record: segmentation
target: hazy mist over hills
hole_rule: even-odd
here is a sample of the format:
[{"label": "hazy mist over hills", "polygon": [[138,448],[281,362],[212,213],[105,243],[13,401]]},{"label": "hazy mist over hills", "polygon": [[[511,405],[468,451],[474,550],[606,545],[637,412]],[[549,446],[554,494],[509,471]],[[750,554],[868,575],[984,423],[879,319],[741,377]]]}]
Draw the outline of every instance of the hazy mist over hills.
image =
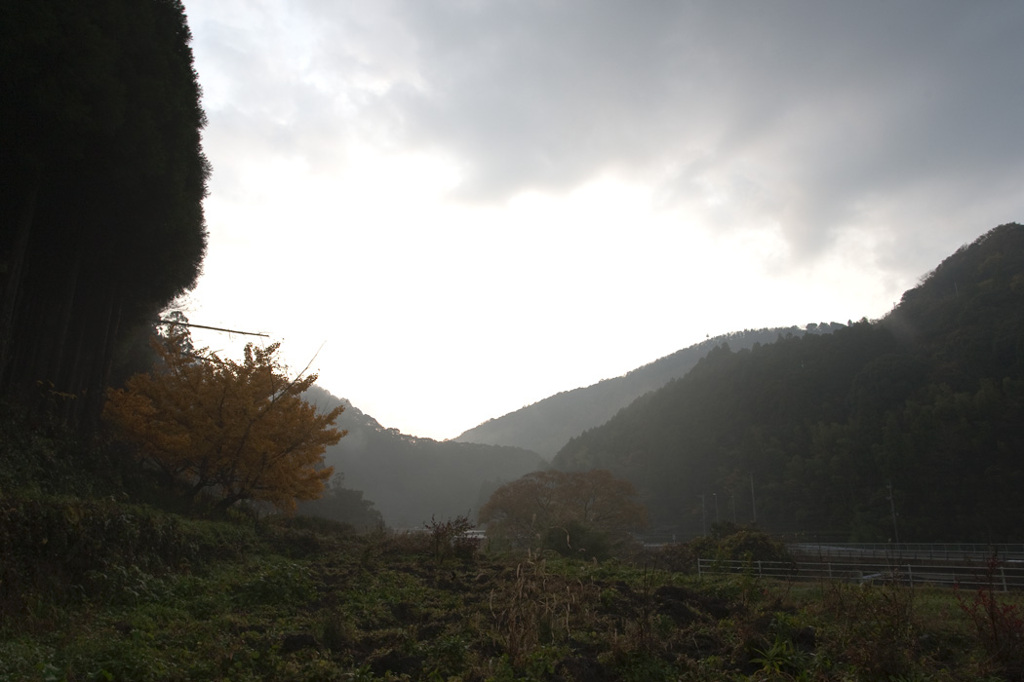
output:
[{"label": "hazy mist over hills", "polygon": [[[859,541],[912,540],[1012,541],[1021,537],[1018,521],[1024,510],[1024,328],[1024,226],[1009,224],[995,228],[943,261],[883,319],[741,332],[711,339],[643,366],[623,376],[555,395],[444,442],[405,436],[349,405],[339,424],[350,432],[325,458],[344,475],[346,487],[364,491],[392,527],[418,527],[431,519],[474,514],[498,485],[547,466],[565,470],[607,469],[635,484],[657,531],[687,536],[703,534],[714,521],[754,522],[767,529]],[[343,401],[317,388],[309,395],[323,408]]]},{"label": "hazy mist over hills", "polygon": [[793,337],[739,351],[725,346],[713,350],[686,375],[637,400],[606,423],[572,439],[556,456],[552,465],[567,470],[609,469],[635,483],[656,527],[683,536],[704,533],[713,521],[755,522],[769,529],[855,541],[929,541],[1020,542],[1024,512],[1024,265],[1024,225],[1010,224],[995,228],[949,257],[904,296],[895,310],[878,322],[861,321],[828,335]]},{"label": "hazy mist over hills", "polygon": [[837,323],[809,324],[806,330],[796,327],[744,331],[713,338],[655,361],[619,377],[560,393],[511,414],[489,421],[451,441],[439,441],[402,434],[396,429],[386,427],[345,400],[316,385],[304,395],[323,412],[343,403],[347,408],[336,423],[349,434],[326,452],[325,462],[343,476],[346,489],[362,491],[391,527],[417,528],[435,516],[443,519],[465,514],[471,518],[495,488],[530,472],[548,467],[547,461],[573,437],[604,422],[637,397],[683,375],[714,347],[726,342],[742,347],[803,333],[828,333],[843,326]]},{"label": "hazy mist over hills", "polygon": [[498,418],[492,419],[461,434],[455,441],[519,447],[534,451],[549,461],[573,437],[605,422],[638,397],[684,375],[712,349],[724,343],[737,350],[775,341],[781,337],[829,333],[844,326],[839,323],[809,323],[804,328],[796,327],[748,330],[717,336],[671,354],[629,372],[623,376],[604,380],[590,386],[561,392]]},{"label": "hazy mist over hills", "polygon": [[323,411],[343,403],[347,408],[336,424],[349,432],[337,445],[328,449],[324,461],[344,477],[344,487],[364,492],[366,499],[374,503],[389,526],[404,528],[419,527],[433,516],[444,518],[465,514],[473,518],[477,509],[499,485],[548,466],[547,461],[574,436],[605,422],[634,399],[684,374],[712,349],[726,342],[740,348],[806,333],[824,334],[845,326],[838,323],[810,324],[805,329],[797,327],[751,330],[715,337],[635,369],[623,376],[557,394],[508,415],[493,419],[451,441],[439,441],[402,434],[395,428],[387,428],[349,402],[315,385],[305,396]]},{"label": "hazy mist over hills", "polygon": [[396,528],[418,528],[435,516],[440,520],[466,514],[474,519],[476,511],[496,487],[546,465],[536,453],[517,448],[433,440],[406,435],[385,427],[346,401],[315,385],[305,396],[321,410],[341,404],[347,408],[335,424],[349,432],[338,444],[327,449],[324,462],[343,475],[345,487],[364,492],[367,499],[375,504],[388,526]]}]

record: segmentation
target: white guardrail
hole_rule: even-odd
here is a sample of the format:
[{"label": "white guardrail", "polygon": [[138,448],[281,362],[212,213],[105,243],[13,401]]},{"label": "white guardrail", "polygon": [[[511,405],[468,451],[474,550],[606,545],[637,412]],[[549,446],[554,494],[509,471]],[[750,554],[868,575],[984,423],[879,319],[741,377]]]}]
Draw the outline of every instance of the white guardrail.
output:
[{"label": "white guardrail", "polygon": [[928,559],[984,561],[994,556],[1002,560],[1024,560],[1024,544],[936,543],[838,543],[816,542],[789,542],[786,546],[793,555],[808,556],[823,560],[827,558],[836,559],[855,557],[875,557],[888,560],[907,558],[914,559]]},{"label": "white guardrail", "polygon": [[866,583],[893,582],[911,585],[956,586],[966,589],[992,588],[999,591],[1018,590],[1024,589],[1024,560],[965,560],[949,561],[902,557],[892,561],[819,560],[813,561],[802,559],[790,562],[764,561],[739,561],[698,558],[698,574],[702,576],[743,574],[755,577],[791,581],[825,581],[836,580]]}]

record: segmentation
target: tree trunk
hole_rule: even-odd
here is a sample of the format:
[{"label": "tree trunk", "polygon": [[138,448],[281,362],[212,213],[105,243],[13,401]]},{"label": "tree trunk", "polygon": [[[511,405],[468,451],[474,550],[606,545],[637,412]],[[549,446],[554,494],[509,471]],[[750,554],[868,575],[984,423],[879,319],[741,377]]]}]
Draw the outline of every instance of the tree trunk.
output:
[{"label": "tree trunk", "polygon": [[219,513],[224,513],[232,506],[243,499],[247,499],[248,495],[241,493],[235,493],[222,498],[214,507],[215,511]]},{"label": "tree trunk", "polygon": [[[60,315],[57,325],[53,352],[49,360],[49,367],[45,376],[52,382],[55,390],[75,394],[76,388],[71,382],[76,360],[75,353],[68,353],[70,344],[69,337],[75,311],[82,265],[81,249],[78,249],[71,267],[66,275],[66,283],[62,298]],[[79,328],[85,327],[79,322]]]},{"label": "tree trunk", "polygon": [[15,338],[14,328],[15,317],[26,256],[34,222],[35,213],[41,181],[41,167],[37,164],[31,170],[31,178],[18,223],[18,231],[0,299],[0,390],[6,392],[11,378],[9,369],[12,353],[11,349]]},{"label": "tree trunk", "polygon": [[83,404],[78,415],[80,429],[87,436],[97,428],[105,397],[105,391],[108,386],[119,336],[123,306],[123,299],[119,290],[107,297],[104,314],[101,319],[103,333],[94,346],[95,355],[85,368],[85,373],[81,381]]}]

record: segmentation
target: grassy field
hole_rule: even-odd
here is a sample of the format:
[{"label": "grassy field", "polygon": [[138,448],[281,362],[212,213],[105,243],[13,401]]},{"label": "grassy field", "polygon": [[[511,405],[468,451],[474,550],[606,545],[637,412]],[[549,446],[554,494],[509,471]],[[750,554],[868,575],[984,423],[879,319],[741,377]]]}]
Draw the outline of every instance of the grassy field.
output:
[{"label": "grassy field", "polygon": [[[67,544],[49,527],[43,546],[58,546],[54,554],[38,553],[39,574],[17,586],[0,585],[5,609],[0,644],[0,680],[572,680],[1022,680],[1021,618],[1024,602],[1019,595],[966,594],[893,585],[785,584],[740,576],[701,580],[656,554],[598,563],[525,555],[494,556],[466,545],[438,547],[431,536],[352,535],[344,527],[314,519],[279,519],[260,522],[169,519],[144,507],[110,504],[87,508],[66,502],[52,502],[86,544]],[[115,552],[88,548],[89,527],[98,532],[123,535]]]},{"label": "grassy field", "polygon": [[110,449],[83,448],[74,441],[0,421],[0,680],[86,681],[267,680],[557,680],[581,682],[687,680],[1024,680],[1024,598],[1021,594],[827,582],[790,584],[755,579],[752,574],[700,579],[694,572],[695,553],[731,558],[778,550],[767,536],[736,533],[652,552],[633,551],[600,563],[548,555],[497,553],[452,535],[446,521],[419,535],[355,534],[349,527],[320,519],[236,515],[214,521],[182,513],[174,496],[147,479]]}]

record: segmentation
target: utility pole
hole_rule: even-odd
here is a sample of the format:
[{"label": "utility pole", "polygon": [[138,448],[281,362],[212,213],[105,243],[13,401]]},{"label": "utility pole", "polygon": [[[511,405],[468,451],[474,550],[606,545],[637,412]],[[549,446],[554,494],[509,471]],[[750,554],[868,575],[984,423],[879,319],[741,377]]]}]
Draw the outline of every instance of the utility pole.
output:
[{"label": "utility pole", "polygon": [[752,504],[753,520],[754,525],[758,524],[757,523],[756,503],[754,489],[754,481],[752,471],[750,474],[750,483]]},{"label": "utility pole", "polygon": [[899,545],[900,543],[897,520],[897,514],[895,509],[892,482],[891,484],[891,478],[888,482],[888,500],[890,503],[890,507],[894,532],[894,536],[896,544]]},{"label": "utility pole", "polygon": [[893,483],[890,478],[889,485],[889,510],[893,516],[893,536],[896,540],[896,544],[899,545],[899,527],[896,523],[896,502],[893,498]]},{"label": "utility pole", "polygon": [[699,495],[702,503],[702,533],[705,537],[707,534],[706,516],[705,501],[705,495]]}]

